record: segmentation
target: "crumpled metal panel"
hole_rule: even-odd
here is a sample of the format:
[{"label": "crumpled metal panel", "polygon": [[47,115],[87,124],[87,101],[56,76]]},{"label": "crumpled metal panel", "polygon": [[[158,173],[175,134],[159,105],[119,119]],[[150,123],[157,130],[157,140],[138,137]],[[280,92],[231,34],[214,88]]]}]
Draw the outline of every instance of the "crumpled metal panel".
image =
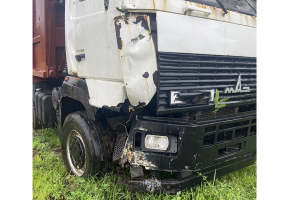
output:
[{"label": "crumpled metal panel", "polygon": [[150,25],[150,21],[149,16],[145,15],[140,15],[138,16],[133,16],[126,18],[124,16],[120,16],[115,19],[115,23],[116,35],[119,53],[120,63],[123,75],[123,79],[125,86],[128,98],[132,106],[144,106],[149,103],[156,92],[156,86],[154,82],[155,73],[157,69],[156,53],[154,43],[151,34]]},{"label": "crumpled metal panel", "polygon": [[210,10],[212,13],[208,16],[205,15],[205,13],[197,12],[192,12],[191,15],[196,17],[200,17],[210,19],[227,22],[249,26],[256,27],[256,17],[243,14],[233,11],[228,10],[228,12],[225,16],[221,8],[218,8],[211,6],[201,4],[184,0],[151,0],[153,1],[147,0],[122,0],[122,8],[130,11],[131,12],[150,12],[163,11],[181,14],[185,14],[187,8],[192,6],[193,7],[205,9]]}]

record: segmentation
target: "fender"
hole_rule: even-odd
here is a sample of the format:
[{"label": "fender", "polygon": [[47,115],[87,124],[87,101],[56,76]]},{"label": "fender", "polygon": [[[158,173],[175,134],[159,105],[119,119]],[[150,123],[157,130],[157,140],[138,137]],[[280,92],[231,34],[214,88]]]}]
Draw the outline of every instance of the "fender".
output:
[{"label": "fender", "polygon": [[68,97],[76,100],[80,102],[84,105],[88,118],[92,120],[95,120],[95,114],[93,110],[93,108],[89,103],[89,97],[88,88],[86,83],[85,80],[80,78],[76,77],[67,76],[64,81],[61,88],[61,98],[64,97]]}]

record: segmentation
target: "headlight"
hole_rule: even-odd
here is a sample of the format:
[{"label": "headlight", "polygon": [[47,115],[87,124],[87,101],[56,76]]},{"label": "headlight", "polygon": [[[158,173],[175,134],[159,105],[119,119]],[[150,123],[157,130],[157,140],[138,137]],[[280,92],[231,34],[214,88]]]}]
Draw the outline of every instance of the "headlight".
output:
[{"label": "headlight", "polygon": [[145,146],[148,150],[149,149],[166,150],[167,150],[167,149],[169,145],[169,140],[167,136],[150,135],[148,135],[150,134],[146,135],[145,140]]}]

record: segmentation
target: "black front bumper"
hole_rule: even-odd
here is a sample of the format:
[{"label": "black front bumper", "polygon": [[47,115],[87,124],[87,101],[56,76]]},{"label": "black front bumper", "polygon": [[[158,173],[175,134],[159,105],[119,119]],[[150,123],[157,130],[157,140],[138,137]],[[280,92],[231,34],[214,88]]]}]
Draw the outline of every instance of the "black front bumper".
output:
[{"label": "black front bumper", "polygon": [[[143,117],[139,116],[133,125],[126,141],[123,153],[119,160],[122,165],[128,163],[133,167],[144,167],[149,170],[165,171],[180,174],[190,174],[186,176],[180,176],[176,179],[162,180],[157,180],[156,178],[144,179],[127,179],[121,178],[120,181],[134,191],[155,191],[166,190],[171,193],[193,186],[200,183],[203,178],[197,174],[200,173],[209,179],[213,178],[215,170],[217,177],[253,164],[256,159],[256,112],[251,112],[221,119],[216,119],[204,121],[193,121],[164,118]],[[148,134],[169,135],[178,137],[177,152],[168,152],[168,153],[148,151],[144,148],[144,141],[136,142],[136,133],[144,135]]]},{"label": "black front bumper", "polygon": [[256,160],[256,152],[252,152],[252,153],[244,155],[230,162],[226,162],[219,165],[212,166],[207,168],[203,170],[199,170],[201,173],[201,175],[195,172],[192,173],[192,175],[184,178],[172,179],[165,180],[151,179],[120,179],[120,182],[128,187],[128,189],[132,191],[146,192],[154,192],[165,191],[168,193],[173,194],[179,191],[198,185],[203,181],[203,176],[207,177],[206,180],[212,180],[216,171],[216,177],[218,177],[248,166],[253,164]]}]

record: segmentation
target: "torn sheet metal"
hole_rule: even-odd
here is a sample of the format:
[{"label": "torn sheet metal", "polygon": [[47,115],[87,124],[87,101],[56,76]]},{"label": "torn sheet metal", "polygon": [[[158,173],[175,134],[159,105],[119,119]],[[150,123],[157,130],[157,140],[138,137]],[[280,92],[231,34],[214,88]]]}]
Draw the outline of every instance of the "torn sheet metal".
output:
[{"label": "torn sheet metal", "polygon": [[130,11],[131,12],[150,12],[163,11],[175,13],[180,14],[186,14],[187,9],[192,7],[197,8],[205,9],[211,11],[211,14],[207,16],[205,12],[193,12],[189,14],[193,16],[205,18],[210,19],[227,22],[249,26],[256,27],[256,17],[228,10],[228,14],[224,15],[223,9],[201,4],[184,0],[145,0],[122,0],[122,8]]},{"label": "torn sheet metal", "polygon": [[122,165],[123,165],[128,161],[131,166],[136,167],[143,166],[148,170],[153,170],[157,169],[157,166],[151,162],[147,160],[147,154],[146,152],[138,151],[133,151],[133,146],[132,141],[128,142],[128,138],[131,138],[129,137],[128,136],[125,147],[121,156],[120,163]]},{"label": "torn sheet metal", "polygon": [[123,75],[123,79],[125,86],[128,98],[132,106],[144,106],[148,104],[156,92],[156,86],[153,80],[153,76],[157,70],[157,66],[156,53],[154,43],[151,34],[150,25],[150,21],[149,16],[143,15],[138,16],[132,16],[125,19],[125,16],[120,16],[115,19],[115,24],[117,44],[119,52],[119,56]]}]

